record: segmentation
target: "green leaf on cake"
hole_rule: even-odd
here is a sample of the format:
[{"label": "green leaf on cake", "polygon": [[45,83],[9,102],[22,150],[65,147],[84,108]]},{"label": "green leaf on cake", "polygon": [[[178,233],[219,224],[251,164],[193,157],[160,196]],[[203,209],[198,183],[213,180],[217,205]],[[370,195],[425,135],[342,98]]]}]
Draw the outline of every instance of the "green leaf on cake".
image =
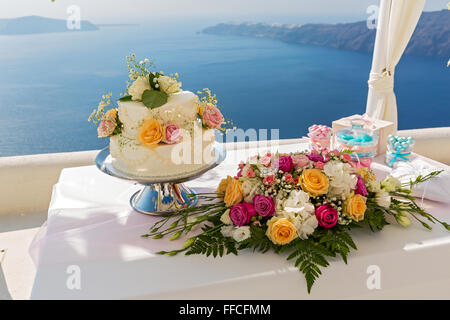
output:
[{"label": "green leaf on cake", "polygon": [[142,96],[142,101],[145,106],[152,109],[157,108],[163,105],[167,102],[168,96],[165,92],[153,90],[145,90]]},{"label": "green leaf on cake", "polygon": [[132,96],[131,95],[127,95],[122,97],[118,100],[121,101],[125,101],[123,102],[127,101],[131,101],[132,100]]}]

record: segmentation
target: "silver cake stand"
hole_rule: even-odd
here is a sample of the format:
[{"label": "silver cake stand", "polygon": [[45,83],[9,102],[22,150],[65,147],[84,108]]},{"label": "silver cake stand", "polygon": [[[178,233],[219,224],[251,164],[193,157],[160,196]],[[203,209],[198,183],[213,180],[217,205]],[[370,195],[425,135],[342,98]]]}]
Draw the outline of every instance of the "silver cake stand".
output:
[{"label": "silver cake stand", "polygon": [[161,216],[171,214],[188,207],[193,206],[197,203],[196,191],[188,187],[182,183],[196,178],[220,164],[226,158],[226,150],[222,144],[217,143],[214,145],[215,161],[208,165],[198,170],[171,176],[158,176],[146,177],[130,175],[122,172],[113,167],[109,147],[103,148],[95,158],[95,164],[100,171],[113,177],[138,183],[144,186],[141,190],[133,194],[130,199],[130,205],[137,211],[144,214]]}]

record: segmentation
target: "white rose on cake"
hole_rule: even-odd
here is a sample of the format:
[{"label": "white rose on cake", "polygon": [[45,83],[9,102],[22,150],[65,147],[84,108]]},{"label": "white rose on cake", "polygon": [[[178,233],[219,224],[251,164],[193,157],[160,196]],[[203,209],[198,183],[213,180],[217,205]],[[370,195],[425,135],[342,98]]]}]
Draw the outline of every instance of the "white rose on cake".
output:
[{"label": "white rose on cake", "polygon": [[176,79],[169,76],[161,76],[157,78],[160,90],[168,94],[172,94],[180,91],[181,85],[182,83],[177,81]]},{"label": "white rose on cake", "polygon": [[144,91],[147,90],[151,90],[149,79],[146,77],[138,77],[129,88],[128,92],[130,96],[131,94],[132,100],[142,100],[142,96]]}]

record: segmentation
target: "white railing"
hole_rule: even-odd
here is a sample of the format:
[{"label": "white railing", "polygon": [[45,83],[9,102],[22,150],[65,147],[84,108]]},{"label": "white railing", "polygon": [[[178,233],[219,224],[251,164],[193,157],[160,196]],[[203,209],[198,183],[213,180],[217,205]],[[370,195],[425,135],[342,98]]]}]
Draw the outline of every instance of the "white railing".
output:
[{"label": "white railing", "polygon": [[[5,214],[44,211],[47,209],[50,199],[53,185],[57,182],[60,173],[63,168],[92,165],[98,150],[66,153],[44,154],[0,158],[0,214]],[[415,152],[443,163],[450,164],[450,127],[444,127],[442,128],[421,129],[400,131],[399,134],[405,136],[413,136],[416,141],[414,148]],[[280,144],[291,143],[296,141],[300,142],[300,139],[288,139],[279,141]],[[249,144],[254,144],[254,142],[248,143],[237,143],[241,148]],[[237,148],[236,143],[232,147]]]}]

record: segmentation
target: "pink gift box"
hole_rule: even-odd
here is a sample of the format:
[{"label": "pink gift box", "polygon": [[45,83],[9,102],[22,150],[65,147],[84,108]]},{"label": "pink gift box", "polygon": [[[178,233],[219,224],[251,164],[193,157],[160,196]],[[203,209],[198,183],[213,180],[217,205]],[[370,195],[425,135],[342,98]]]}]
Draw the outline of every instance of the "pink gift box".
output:
[{"label": "pink gift box", "polygon": [[352,120],[359,119],[363,119],[365,123],[363,128],[371,132],[376,132],[379,136],[377,148],[377,155],[386,153],[387,146],[388,136],[396,133],[395,127],[393,123],[388,121],[370,118],[367,114],[361,115],[356,114],[351,116],[339,119],[332,122],[333,138],[333,145],[335,145],[336,134],[340,130],[344,128],[351,128],[352,124]]}]

